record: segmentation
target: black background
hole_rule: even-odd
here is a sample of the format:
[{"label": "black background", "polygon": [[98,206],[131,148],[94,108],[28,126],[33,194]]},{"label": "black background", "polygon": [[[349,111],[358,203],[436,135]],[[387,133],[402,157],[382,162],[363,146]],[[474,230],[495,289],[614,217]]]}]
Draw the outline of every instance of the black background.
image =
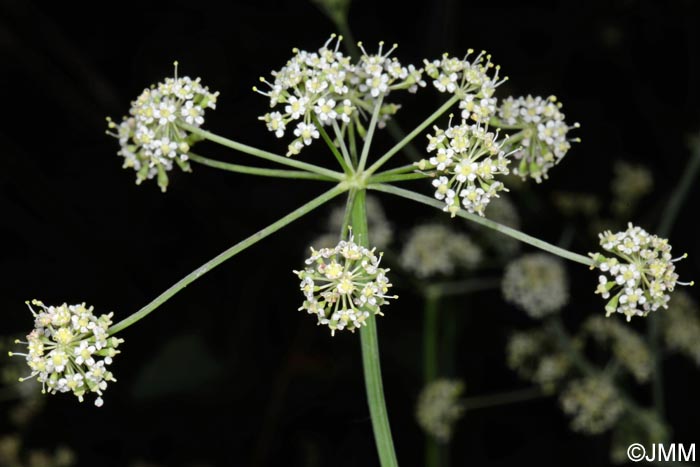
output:
[{"label": "black background", "polygon": [[[313,5],[300,1],[216,2],[212,1],[100,2],[91,7],[4,0],[0,3],[0,120],[0,210],[3,238],[0,290],[3,334],[26,332],[33,322],[22,302],[33,297],[52,304],[85,302],[122,319],[199,265],[322,191],[321,183],[253,178],[195,166],[193,175],[174,172],[165,196],[152,181],[136,187],[133,172],[122,170],[116,141],[104,134],[106,115],[119,118],[142,88],[172,74],[172,60],[180,61],[180,74],[201,77],[210,88],[221,92],[218,109],[207,113],[205,127],[217,133],[280,153],[286,148],[256,120],[268,103],[250,88],[288,59],[292,47],[316,49],[334,29]],[[101,410],[67,396],[51,397],[46,410],[27,433],[27,446],[72,445],[83,466],[125,466],[137,458],[168,466],[217,465],[378,466],[364,394],[358,335],[331,336],[296,308],[301,298],[292,269],[299,268],[309,240],[324,229],[325,207],[208,274],[123,335],[127,342],[113,367],[118,381],[110,386]],[[698,4],[693,1],[520,2],[513,6],[443,0],[416,5],[358,0],[350,11],[356,37],[373,46],[379,40],[400,43],[395,55],[408,64],[448,51],[460,56],[468,47],[488,50],[510,79],[496,94],[557,94],[569,121],[579,121],[581,139],[546,183],[532,189],[545,200],[557,189],[607,193],[614,159],[642,162],[653,169],[656,188],[635,220],[652,231],[689,155],[687,138],[699,129]],[[469,413],[458,427],[452,453],[453,465],[508,465],[526,460],[545,465],[606,465],[609,438],[571,434],[553,398],[528,403]],[[412,415],[420,385],[421,303],[409,288],[396,282],[401,298],[379,322],[386,395],[399,458],[404,467],[422,464],[422,435]],[[510,331],[532,324],[494,293],[453,303],[460,308],[458,352],[451,371],[466,380],[469,395],[526,386],[505,367],[503,349]],[[700,442],[697,429],[699,380],[694,366],[674,358],[667,368],[668,406],[677,442]],[[678,266],[682,276],[700,278],[697,211],[700,192],[694,187],[670,239],[676,251],[687,251],[691,258]],[[586,315],[603,312],[592,273],[572,265],[572,305],[564,317],[573,328]],[[405,229],[434,213],[401,200],[384,197],[383,203],[400,240]],[[523,230],[554,242],[561,233],[561,219],[547,208],[530,209]],[[437,93],[426,91],[418,96],[404,96],[398,120],[408,129],[439,104]],[[257,162],[204,142],[196,151],[225,160]],[[300,157],[330,165],[319,143]],[[574,247],[582,252],[595,248],[596,240],[581,233]],[[646,403],[650,396],[644,387],[637,394]],[[378,148],[389,146],[391,139],[382,136]],[[156,357],[166,349],[171,358]]]}]

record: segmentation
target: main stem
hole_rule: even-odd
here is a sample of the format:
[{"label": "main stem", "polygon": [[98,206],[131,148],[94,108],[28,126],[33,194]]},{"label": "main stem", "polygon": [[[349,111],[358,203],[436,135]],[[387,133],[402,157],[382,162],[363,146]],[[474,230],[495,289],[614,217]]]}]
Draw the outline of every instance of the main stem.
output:
[{"label": "main stem", "polygon": [[[398,467],[384,396],[379,354],[378,336],[375,316],[371,313],[365,324],[361,329],[360,333],[363,365],[366,389],[373,429],[381,467]],[[366,194],[365,190],[359,190],[354,193],[355,197],[351,214],[351,222],[355,243],[369,248],[365,198]]]},{"label": "main stem", "polygon": [[326,192],[275,222],[221,253],[180,280],[148,304],[128,317],[109,328],[108,334],[113,335],[141,320],[168,300],[185,287],[216,267],[237,254],[294,221],[347,190],[345,186],[341,184]]}]

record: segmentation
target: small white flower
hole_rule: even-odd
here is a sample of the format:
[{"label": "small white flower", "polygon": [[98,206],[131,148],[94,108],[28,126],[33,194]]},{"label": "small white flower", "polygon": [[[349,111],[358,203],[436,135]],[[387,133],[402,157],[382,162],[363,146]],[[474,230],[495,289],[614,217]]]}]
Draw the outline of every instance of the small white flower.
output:
[{"label": "small white flower", "polygon": [[294,131],[294,135],[298,137],[302,140],[305,145],[310,145],[313,139],[318,139],[320,135],[319,131],[313,123],[305,124],[307,123],[300,122]]},{"label": "small white flower", "polygon": [[335,110],[336,102],[332,99],[328,99],[320,98],[314,108],[319,120],[322,124],[329,123],[337,117],[337,113]]}]

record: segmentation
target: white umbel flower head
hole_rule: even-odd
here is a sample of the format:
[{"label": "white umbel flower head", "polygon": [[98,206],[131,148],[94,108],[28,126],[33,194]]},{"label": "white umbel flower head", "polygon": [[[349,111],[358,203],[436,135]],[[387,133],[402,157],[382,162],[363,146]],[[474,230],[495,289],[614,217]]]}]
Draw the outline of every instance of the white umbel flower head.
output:
[{"label": "white umbel flower head", "polygon": [[460,99],[460,107],[463,119],[479,122],[487,122],[496,112],[496,98],[493,97],[496,87],[503,83],[507,78],[498,80],[500,67],[491,63],[491,56],[483,51],[473,57],[474,50],[470,48],[464,58],[451,57],[446,53],[438,60],[424,61],[426,74],[433,80],[432,84],[439,92],[457,95]]},{"label": "white umbel flower head", "polygon": [[563,411],[572,417],[571,426],[572,430],[590,434],[599,434],[613,427],[625,411],[624,403],[618,393],[613,383],[604,377],[589,377],[572,381],[561,395],[560,400]]},{"label": "white umbel flower head", "polygon": [[589,253],[594,262],[593,268],[597,268],[602,272],[596,292],[609,301],[605,306],[607,316],[616,312],[624,314],[629,322],[632,316],[646,316],[649,312],[668,307],[670,296],[676,285],[692,285],[693,283],[678,282],[678,276],[675,272],[675,262],[686,257],[687,254],[673,260],[671,253],[671,246],[666,239],[650,234],[640,227],[629,224],[626,231],[615,233],[608,231],[599,234],[601,247],[614,256],[609,256],[599,253]]},{"label": "white umbel flower head", "polygon": [[459,399],[464,391],[464,383],[457,380],[439,379],[428,384],[420,393],[416,409],[416,417],[419,425],[426,433],[443,443],[448,443],[452,436],[454,426],[464,413],[464,408]]},{"label": "white umbel flower head", "polygon": [[[319,127],[347,123],[354,119],[370,115],[377,99],[386,97],[391,91],[402,90],[413,92],[426,85],[422,78],[422,69],[416,69],[413,65],[403,66],[397,59],[390,56],[396,46],[384,52],[381,41],[377,54],[369,54],[359,42],[362,54],[356,64],[339,50],[342,36],[332,35],[317,52],[293,49],[294,56],[280,70],[272,72],[273,80],[259,78],[269,89],[263,91],[254,86],[253,90],[269,98],[272,111],[258,118],[279,138],[283,137],[287,128],[295,128],[295,139],[289,144],[287,156],[298,155],[303,148],[319,137]],[[399,106],[382,101],[380,124],[396,112]]]},{"label": "white umbel flower head", "polygon": [[429,144],[426,151],[436,154],[432,157],[415,163],[419,170],[434,174],[432,185],[436,188],[434,196],[445,203],[444,211],[449,212],[453,218],[462,207],[471,213],[477,213],[483,216],[485,208],[493,197],[498,197],[498,191],[507,190],[502,182],[495,180],[495,175],[508,174],[509,156],[502,150],[505,140],[498,140],[498,133],[489,132],[487,128],[478,123],[469,125],[464,119],[460,125],[450,126],[445,131],[435,127],[435,135],[428,135]]},{"label": "white umbel flower head", "polygon": [[561,261],[547,254],[541,253],[526,254],[520,258],[509,263],[506,268],[502,283],[502,291],[505,299],[523,309],[531,317],[539,319],[558,311],[568,302],[568,282],[566,270]]},{"label": "white umbel flower head", "polygon": [[[10,353],[11,356],[24,356],[31,370],[31,376],[19,380],[23,381],[35,377],[42,385],[42,392],[51,394],[71,392],[82,402],[86,393],[94,393],[98,396],[95,401],[96,406],[102,406],[103,402],[102,396],[108,382],[117,381],[107,368],[120,351],[116,350],[124,339],[109,336],[108,329],[112,323],[112,313],[98,317],[93,314],[93,307],[88,308],[83,304],[75,305],[45,306],[41,301],[33,300],[29,306],[35,320],[35,328],[27,337],[27,342],[15,341],[27,345],[27,353]],[[31,305],[39,307],[37,312]]]},{"label": "white umbel flower head", "polygon": [[403,267],[422,279],[441,274],[450,275],[459,267],[466,269],[473,269],[482,261],[482,252],[478,245],[467,235],[459,232],[437,223],[418,225],[412,229],[409,234],[400,256],[400,262]]},{"label": "white umbel flower head", "polygon": [[132,102],[128,117],[124,117],[121,123],[117,124],[108,118],[108,134],[119,139],[120,148],[118,154],[124,158],[123,168],[133,168],[136,172],[136,184],[157,177],[158,186],[165,192],[169,182],[167,172],[177,165],[185,172],[192,171],[188,162],[188,152],[195,139],[181,126],[185,123],[199,128],[204,122],[205,109],[215,109],[219,92],[213,93],[199,82],[201,78],[177,77],[177,62],[175,62],[175,74],[173,78],[166,78],[165,81],[146,89]]},{"label": "white umbel flower head", "polygon": [[543,98],[539,96],[533,97],[529,95],[525,97],[509,97],[502,102],[498,110],[498,117],[502,123],[520,131],[513,135],[509,143],[514,152],[513,156],[516,162],[513,172],[525,179],[529,177],[540,183],[543,179],[547,179],[549,170],[561,161],[571,147],[571,142],[578,142],[580,139],[571,139],[567,137],[569,130],[580,127],[578,122],[569,127],[564,120],[566,116],[560,111],[561,105],[554,96]]},{"label": "white umbel flower head", "polygon": [[332,336],[338,330],[354,330],[364,325],[370,314],[383,315],[381,307],[388,304],[388,300],[398,298],[387,294],[392,285],[387,278],[388,269],[379,267],[382,255],[377,256],[374,249],[371,250],[355,243],[352,234],[348,240],[342,240],[333,248],[311,249],[312,254],[306,261],[307,267],[300,271],[294,271],[301,280],[300,287],[306,298],[299,310],[304,310],[317,316],[318,324],[330,327]]}]

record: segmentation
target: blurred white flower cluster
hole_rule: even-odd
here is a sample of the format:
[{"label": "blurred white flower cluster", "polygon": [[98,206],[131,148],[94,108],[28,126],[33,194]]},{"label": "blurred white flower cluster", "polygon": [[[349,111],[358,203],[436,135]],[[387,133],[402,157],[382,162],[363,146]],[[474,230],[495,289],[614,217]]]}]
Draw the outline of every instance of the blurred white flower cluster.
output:
[{"label": "blurred white flower cluster", "polygon": [[568,357],[558,349],[556,343],[552,337],[542,330],[516,332],[509,339],[506,350],[508,366],[517,372],[519,376],[540,386],[544,392],[549,393],[556,391],[560,384],[568,375],[571,369],[571,363]]},{"label": "blurred white flower cluster", "polygon": [[569,298],[567,273],[562,261],[548,254],[542,253],[531,253],[523,256],[509,263],[506,268],[502,283],[502,290],[505,300],[522,308],[529,315],[534,318],[540,319],[547,315],[557,312],[567,304]]},{"label": "blurred white flower cluster", "polygon": [[460,399],[464,391],[464,383],[458,380],[438,379],[426,385],[419,395],[416,411],[416,416],[418,423],[423,430],[440,442],[445,443],[451,439],[455,424],[460,419],[465,411]]},{"label": "blurred white flower cluster", "polygon": [[625,411],[625,405],[612,382],[601,376],[594,376],[572,381],[561,395],[560,400],[563,411],[572,417],[571,426],[572,430],[590,434],[597,434],[606,431],[615,425]]},{"label": "blurred white flower cluster", "polygon": [[482,252],[480,248],[469,236],[438,223],[417,225],[409,233],[405,244],[401,252],[400,259],[401,266],[414,274],[419,278],[423,279],[440,274],[451,275],[457,268],[474,269],[482,261]]},{"label": "blurred white flower cluster", "polygon": [[696,365],[700,366],[700,308],[695,300],[688,294],[683,291],[675,293],[669,304],[669,309],[663,315],[663,331],[665,343],[669,350],[683,354],[694,361]]},{"label": "blurred white flower cluster", "polygon": [[644,339],[636,332],[616,320],[607,319],[601,316],[591,316],[584,324],[583,328],[585,332],[591,335],[599,345],[608,346],[619,363],[630,372],[639,383],[644,383],[648,381],[652,372],[652,362],[651,353]]},{"label": "blurred white flower cluster", "polygon": [[188,161],[188,154],[192,141],[188,132],[181,127],[183,123],[198,127],[204,123],[205,109],[215,109],[219,92],[212,93],[200,83],[200,78],[178,77],[176,61],[175,76],[144,90],[131,104],[129,115],[118,125],[108,118],[109,134],[119,139],[120,148],[118,154],[124,158],[124,168],[133,168],[136,172],[136,184],[157,177],[158,186],[165,192],[169,182],[167,173],[176,164],[184,171],[191,171]]}]

